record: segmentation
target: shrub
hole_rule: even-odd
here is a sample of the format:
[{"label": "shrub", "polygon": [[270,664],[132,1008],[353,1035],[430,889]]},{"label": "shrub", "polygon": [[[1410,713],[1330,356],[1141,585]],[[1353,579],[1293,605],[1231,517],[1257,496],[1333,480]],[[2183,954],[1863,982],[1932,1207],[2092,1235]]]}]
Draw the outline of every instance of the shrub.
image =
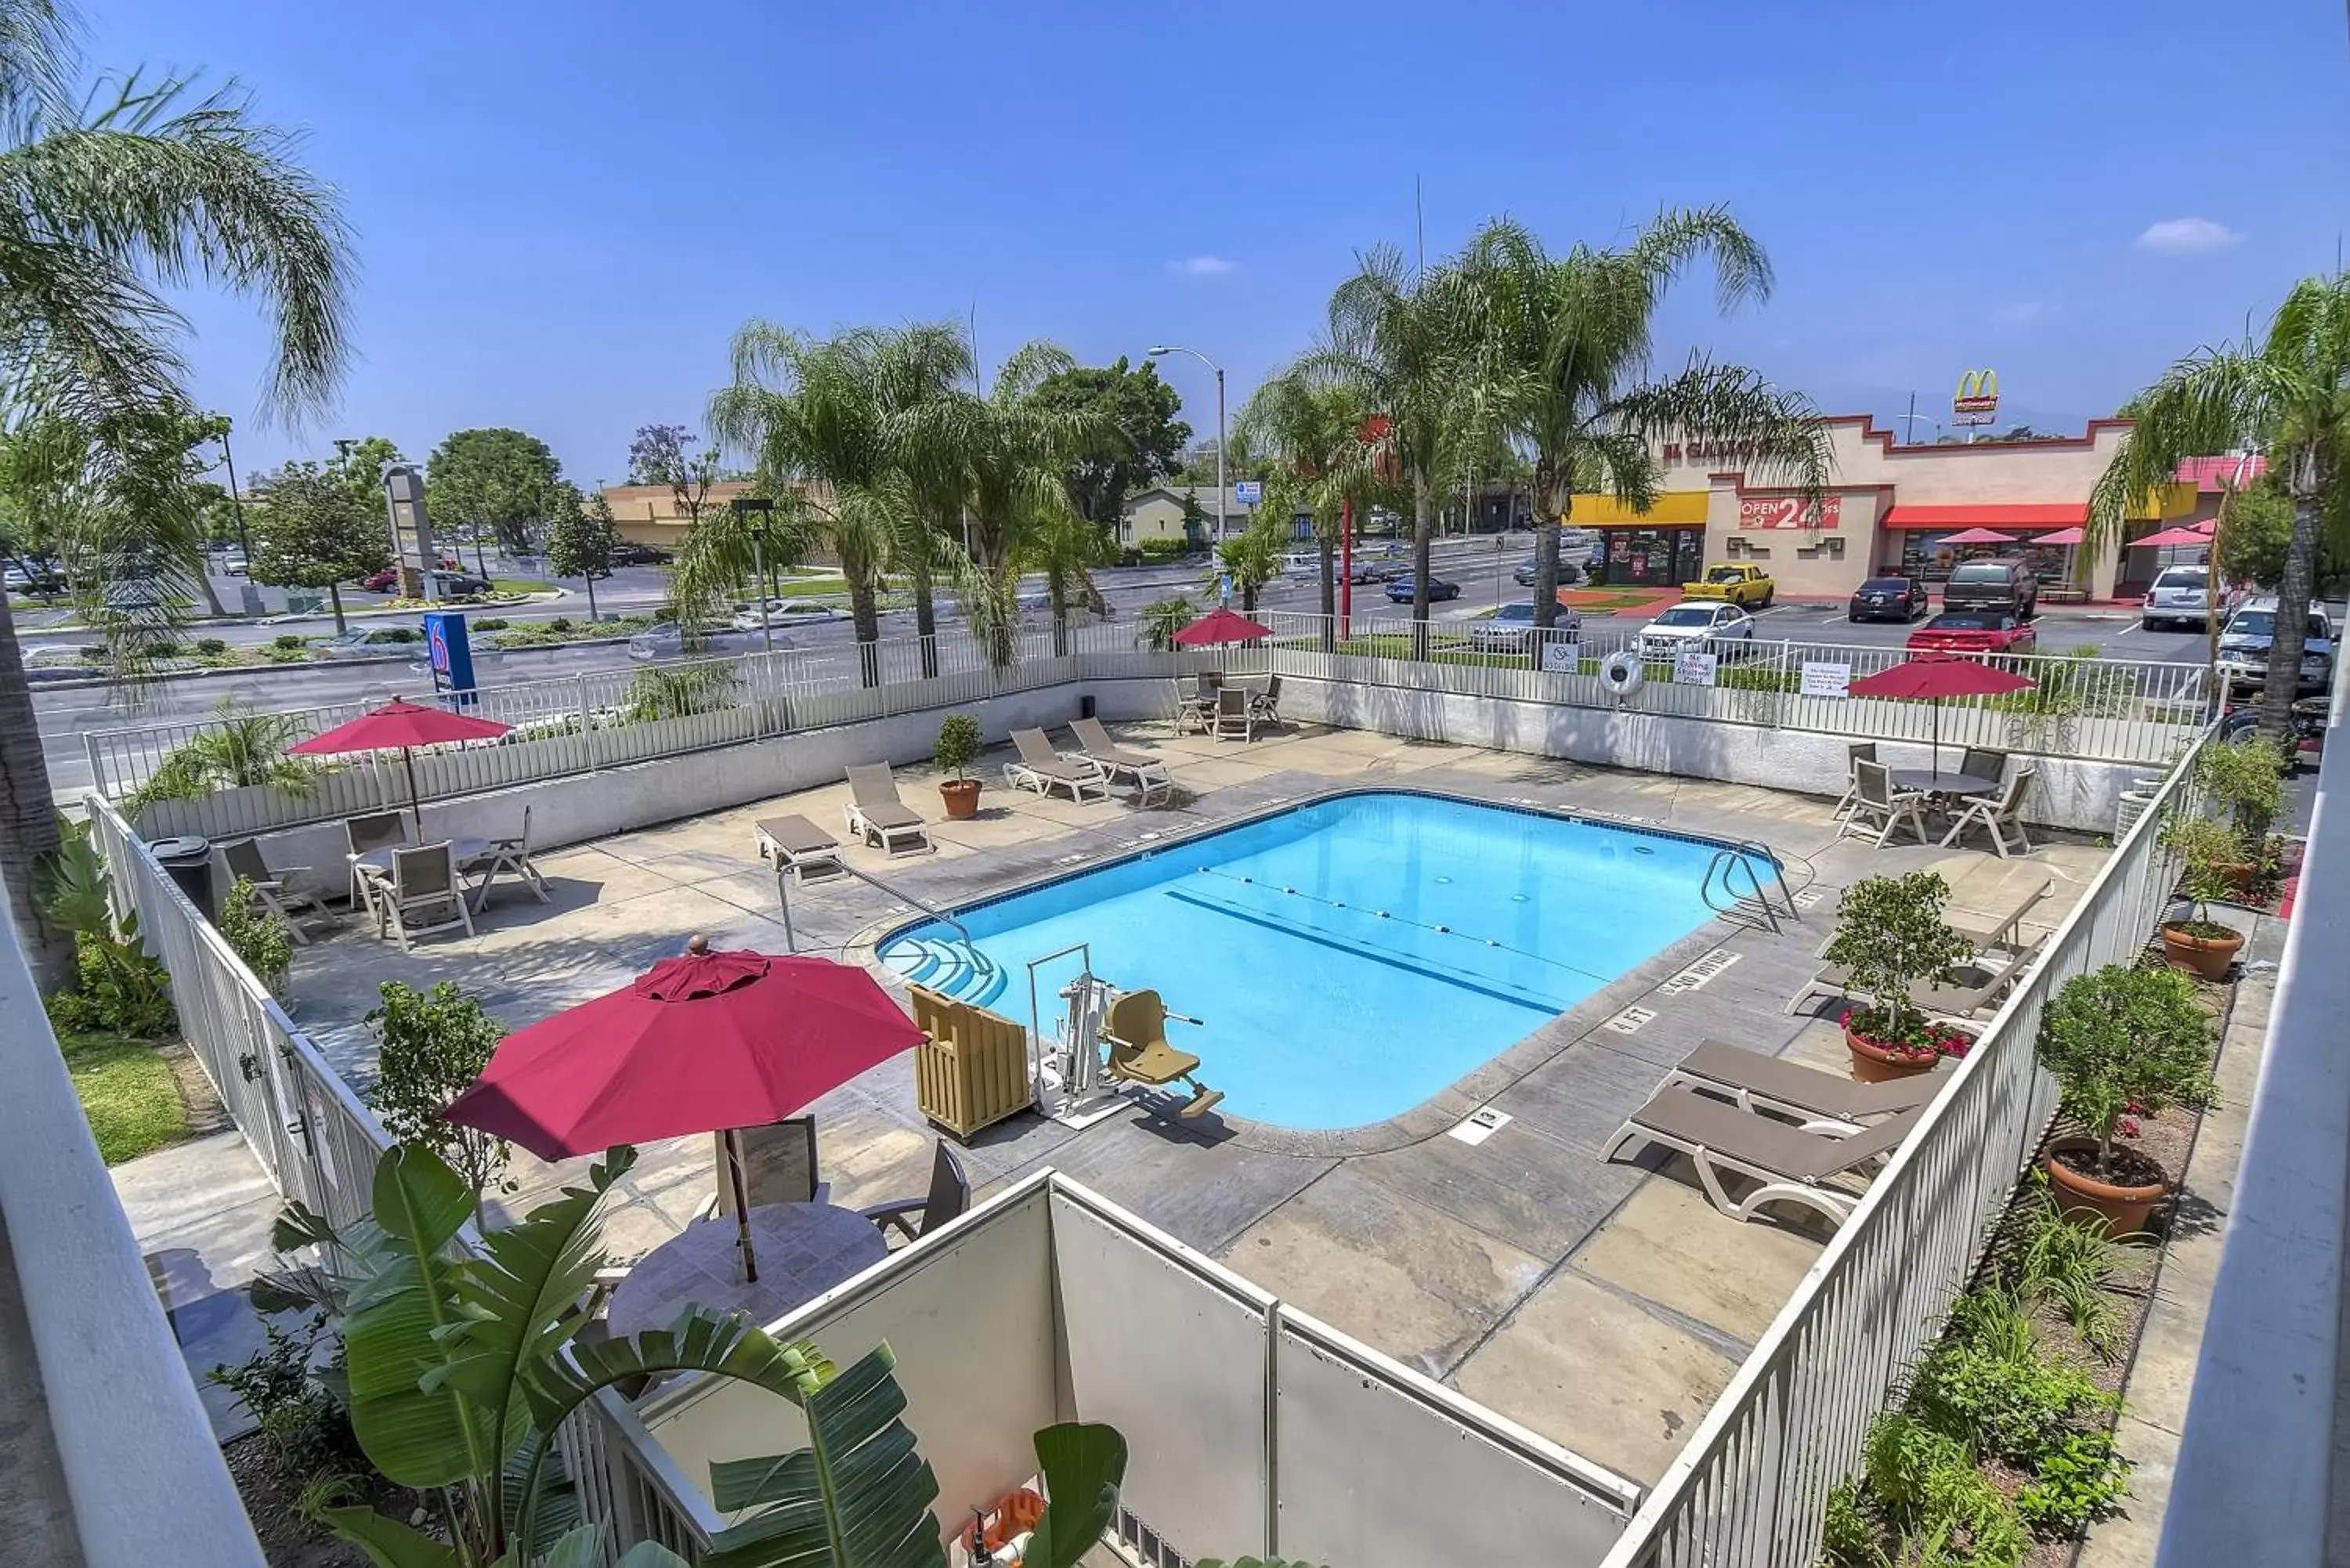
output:
[{"label": "shrub", "polygon": [[261,905],[250,877],[237,877],[223,907],[218,927],[224,940],[264,984],[281,996],[290,973],[292,949],[291,937],[284,919]]},{"label": "shrub", "polygon": [[1825,959],[1846,969],[1853,989],[1868,994],[1873,1003],[1850,1014],[1852,1031],[1876,1044],[1908,1046],[1929,1055],[1940,1044],[1909,994],[1910,984],[1922,979],[1947,982],[1952,966],[1970,954],[1970,944],[1940,919],[1950,888],[1939,874],[1922,870],[1904,876],[1866,878],[1849,886],[1843,896],[1834,939],[1825,950]]},{"label": "shrub", "polygon": [[1981,1564],[2016,1564],[2031,1546],[2028,1533],[2012,1504],[1979,1469],[1969,1445],[1904,1413],[1879,1416],[1868,1433],[1864,1450],[1864,1471],[1871,1494],[1883,1508],[1890,1524],[1898,1532],[1944,1537],[1971,1553],[1968,1560]]},{"label": "shrub", "polygon": [[474,632],[485,633],[506,630],[511,623],[504,618],[485,618],[472,623],[471,630]]},{"label": "shrub", "polygon": [[2098,1387],[2085,1370],[2044,1358],[2031,1337],[2028,1319],[2010,1303],[2002,1310],[2024,1329],[2019,1345],[1995,1330],[1987,1334],[1960,1324],[1920,1361],[1913,1375],[1909,1408],[1939,1432],[1966,1435],[1980,1452],[2033,1471],[2070,1436],[2101,1428],[2118,1403]]},{"label": "shrub", "polygon": [[306,661],[308,657],[308,649],[297,639],[292,648],[286,647],[275,642],[263,648],[260,651],[263,658],[272,663],[284,664]]},{"label": "shrub", "polygon": [[144,951],[135,940],[119,940],[102,932],[77,931],[74,936],[75,965],[73,980],[46,999],[46,1011],[58,1033],[112,1033],[141,1039],[159,1039],[175,1033],[176,1016],[168,988],[168,977],[161,962]]},{"label": "shrub", "polygon": [[304,1480],[323,1472],[355,1469],[361,1458],[346,1410],[312,1373],[312,1363],[328,1322],[322,1312],[291,1329],[265,1319],[265,1345],[239,1366],[214,1366],[205,1381],[228,1389],[255,1419],[265,1446],[281,1476]]},{"label": "shrub", "polygon": [[1151,651],[1169,651],[1175,648],[1174,635],[1195,618],[1198,609],[1189,597],[1179,595],[1143,607],[1139,614],[1138,643]]},{"label": "shrub", "polygon": [[981,732],[974,717],[962,713],[951,713],[941,721],[934,747],[934,762],[942,771],[950,771],[957,780],[965,779],[969,766],[977,759],[982,748]]},{"label": "shrub", "polygon": [[305,648],[307,639],[301,636],[293,634],[282,634],[273,639],[271,646],[276,649],[287,650],[298,650]]},{"label": "shrub", "polygon": [[568,617],[558,616],[550,618],[543,624],[551,631],[567,633],[573,629],[573,623]]},{"label": "shrub", "polygon": [[2213,802],[2228,813],[2235,835],[2244,852],[2238,859],[2257,860],[2264,854],[2270,826],[2282,804],[2283,759],[2272,742],[2254,734],[2230,744],[2207,744],[2197,762],[2197,779]]},{"label": "shrub", "polygon": [[403,644],[420,640],[421,634],[419,628],[405,627],[396,627],[386,629],[382,635],[387,641]]},{"label": "shrub", "polygon": [[734,706],[736,677],[732,670],[723,664],[699,663],[650,667],[637,673],[623,694],[625,722],[645,722],[718,711]]},{"label": "shrub", "polygon": [[2072,1433],[2039,1461],[2034,1480],[2018,1491],[2014,1503],[2021,1517],[2035,1530],[2051,1536],[2071,1537],[2091,1521],[2107,1516],[2128,1493],[2130,1465],[2115,1451],[2111,1433],[2103,1429]]},{"label": "shrub", "polygon": [[135,821],[148,805],[161,799],[194,798],[220,790],[265,784],[295,797],[307,794],[317,769],[307,758],[286,755],[286,748],[309,733],[301,720],[292,715],[239,709],[233,699],[224,699],[215,708],[213,722],[163,756],[147,780],[120,804],[124,815]]},{"label": "shrub", "polygon": [[1155,537],[1141,541],[1133,548],[1143,560],[1158,563],[1173,561],[1191,553],[1194,548],[1188,540],[1180,538]]},{"label": "shrub", "polygon": [[195,645],[197,653],[207,656],[217,656],[226,652],[229,646],[225,639],[214,637],[199,639]]},{"label": "shrub", "polygon": [[366,1095],[388,1132],[400,1143],[431,1150],[452,1167],[477,1197],[501,1179],[510,1156],[509,1145],[489,1134],[445,1121],[441,1114],[484,1069],[504,1030],[452,981],[441,981],[425,992],[395,981],[380,986],[380,1005],[364,1018],[380,1038],[379,1075]]},{"label": "shrub", "polygon": [[2152,1115],[2174,1103],[2202,1106],[2210,1100],[2211,1033],[2190,980],[2176,971],[2113,964],[2071,979],[2043,1012],[2036,1049],[2039,1059],[2059,1083],[2064,1112],[2079,1120],[2098,1143],[2096,1175],[2110,1168],[2114,1133],[2123,1116]]}]

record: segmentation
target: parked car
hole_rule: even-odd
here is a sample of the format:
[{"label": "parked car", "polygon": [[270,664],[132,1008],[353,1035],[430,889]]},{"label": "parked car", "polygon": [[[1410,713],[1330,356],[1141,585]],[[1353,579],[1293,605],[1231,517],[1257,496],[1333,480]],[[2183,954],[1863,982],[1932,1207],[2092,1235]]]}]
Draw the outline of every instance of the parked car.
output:
[{"label": "parked car", "polygon": [[[680,624],[666,619],[630,638],[627,649],[629,659],[639,660],[681,658],[688,655]],[[755,632],[747,636],[730,626],[713,626],[702,629],[701,646],[691,651],[694,657],[752,651],[758,647]]]},{"label": "parked car", "polygon": [[432,574],[439,597],[445,600],[463,600],[482,597],[493,592],[493,587],[488,579],[473,575],[453,570],[443,570]]},{"label": "parked car", "polygon": [[[1492,616],[1470,623],[1469,642],[1477,651],[1523,653],[1534,644],[1535,606],[1531,600],[1501,606]],[[1570,641],[1580,636],[1579,616],[1571,609],[1561,607],[1554,626],[1555,640]]]},{"label": "parked car", "polygon": [[[842,607],[776,597],[766,600],[767,612],[766,628],[779,633],[786,625],[814,625],[848,618],[849,612]],[[754,634],[762,630],[762,621],[757,600],[745,605],[737,605],[729,621],[733,629]],[[944,613],[933,603],[933,618],[942,618]]]},{"label": "parked car", "polygon": [[1666,609],[1639,631],[1638,649],[1643,657],[1669,658],[1686,649],[1727,653],[1730,644],[1751,643],[1754,634],[1754,618],[1741,607],[1723,601],[1683,601]]},{"label": "parked car", "polygon": [[635,542],[623,542],[613,548],[609,557],[614,565],[634,566],[664,564],[671,560],[671,553],[657,546]]},{"label": "parked car", "polygon": [[241,550],[231,550],[221,556],[219,565],[224,574],[234,577],[247,576],[249,570],[248,558]]},{"label": "parked car", "polygon": [[1906,645],[1909,652],[2002,653],[2032,651],[2037,644],[2034,629],[2008,611],[1944,611],[1910,633]]},{"label": "parked car", "polygon": [[1358,556],[1352,563],[1349,580],[1357,584],[1382,583],[1391,581],[1402,572],[1403,568],[1392,562],[1368,559]]},{"label": "parked car", "polygon": [[400,574],[397,568],[387,567],[359,579],[359,586],[368,590],[380,593],[395,591],[399,585]]},{"label": "parked car", "polygon": [[[1404,572],[1388,584],[1388,597],[1392,603],[1411,604],[1416,598],[1416,579],[1412,574]],[[1429,581],[1429,600],[1432,602],[1455,599],[1460,596],[1461,588],[1458,584],[1445,581],[1431,576]]]},{"label": "parked car", "polygon": [[[2213,609],[2209,568],[2204,566],[2178,566],[2167,568],[2154,579],[2142,607],[2141,626],[2147,630],[2184,626],[2208,631]],[[2224,618],[2228,607],[2223,589],[2219,611]]]},{"label": "parked car", "polygon": [[1961,562],[1955,566],[1942,591],[1944,610],[2005,610],[2028,622],[2036,615],[2039,581],[2026,565],[2020,560],[1983,558]]},{"label": "parked car", "polygon": [[1847,612],[1848,619],[1856,623],[1885,619],[1912,621],[1930,609],[1929,590],[1920,580],[1906,576],[1881,576],[1866,579],[1851,596]]},{"label": "parked car", "polygon": [[1700,581],[1681,584],[1685,600],[1720,599],[1746,607],[1768,608],[1775,598],[1775,583],[1771,574],[1758,566],[1723,565],[1711,567]]},{"label": "parked car", "polygon": [[[1533,587],[1537,579],[1538,562],[1532,556],[1515,566],[1512,575],[1514,582],[1523,587]],[[1562,586],[1571,585],[1579,577],[1579,569],[1574,562],[1566,558],[1564,550],[1557,566],[1556,580]]]},{"label": "parked car", "polygon": [[[2228,687],[2262,685],[2265,682],[2275,623],[2277,600],[2266,597],[2249,600],[2224,624],[2219,642],[2219,673]],[[2334,631],[2327,611],[2314,605],[2309,611],[2297,689],[2303,693],[2328,691],[2333,681],[2335,656]]]}]

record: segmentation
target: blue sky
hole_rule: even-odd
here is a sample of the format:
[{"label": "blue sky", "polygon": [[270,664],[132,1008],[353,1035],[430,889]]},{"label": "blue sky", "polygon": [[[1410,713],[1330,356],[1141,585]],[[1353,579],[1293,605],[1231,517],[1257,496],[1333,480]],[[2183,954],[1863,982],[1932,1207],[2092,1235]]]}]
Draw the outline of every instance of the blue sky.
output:
[{"label": "blue sky", "polygon": [[[270,1],[109,0],[89,15],[91,66],[171,65],[241,79],[268,118],[307,130],[307,161],[343,191],[360,246],[354,366],[338,414],[298,433],[257,427],[264,338],[247,305],[190,299],[198,395],[237,418],[244,465],[324,452],[331,436],[388,433],[420,456],[452,428],[512,424],[546,438],[577,480],[619,479],[629,431],[648,420],[696,421],[735,326],[754,314],[808,328],[974,315],[984,359],[1044,335],[1093,362],[1173,339],[1222,359],[1234,399],[1307,343],[1357,247],[1414,241],[1414,175],[1423,182],[1428,254],[1451,250],[1488,214],[1512,213],[1556,246],[1617,236],[1661,204],[1725,202],[1772,251],[1780,286],[1770,305],[1721,322],[1700,283],[1669,310],[1662,358],[1700,348],[1808,391],[1828,411],[1946,409],[1960,370],[1997,366],[2010,417],[2060,428],[2104,411],[2196,344],[2241,333],[2299,275],[2333,267],[2350,216],[2350,44],[2341,6],[2254,0],[2218,12],[2183,1],[2026,7],[1487,3],[1137,6],[1026,0],[998,5],[423,0],[396,8]],[[1197,366],[1173,368],[1195,428],[1213,428],[1212,384]]]}]

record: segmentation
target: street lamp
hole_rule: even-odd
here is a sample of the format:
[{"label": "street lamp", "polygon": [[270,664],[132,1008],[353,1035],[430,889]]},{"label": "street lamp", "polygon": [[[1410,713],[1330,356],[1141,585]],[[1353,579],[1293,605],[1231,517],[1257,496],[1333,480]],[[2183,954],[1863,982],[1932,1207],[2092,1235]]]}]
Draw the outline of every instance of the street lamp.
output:
[{"label": "street lamp", "polygon": [[748,524],[754,558],[754,593],[758,604],[764,651],[770,654],[774,651],[761,542],[767,520],[775,509],[773,500],[765,497],[740,496],[729,501],[729,509],[739,516],[756,516],[758,522]]},{"label": "street lamp", "polygon": [[1226,472],[1225,374],[1222,369],[1200,351],[1183,346],[1163,345],[1149,348],[1146,358],[1155,360],[1170,354],[1184,354],[1197,359],[1213,372],[1216,383],[1218,415],[1218,490],[1217,518],[1213,554],[1215,568],[1220,574],[1222,568],[1222,545],[1225,542],[1227,483]]}]

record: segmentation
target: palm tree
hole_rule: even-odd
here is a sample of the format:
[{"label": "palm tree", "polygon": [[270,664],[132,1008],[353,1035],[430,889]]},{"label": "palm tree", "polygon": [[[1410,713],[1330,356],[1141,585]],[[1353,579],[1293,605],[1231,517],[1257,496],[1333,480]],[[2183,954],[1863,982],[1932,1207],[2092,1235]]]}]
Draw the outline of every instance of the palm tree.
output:
[{"label": "palm tree", "polygon": [[1751,370],[1694,359],[1679,376],[1648,382],[1655,315],[1668,288],[1698,259],[1713,262],[1717,305],[1725,315],[1744,301],[1768,298],[1773,275],[1762,248],[1721,208],[1664,211],[1625,248],[1611,250],[1580,245],[1554,258],[1523,226],[1506,219],[1492,221],[1474,237],[1446,281],[1470,296],[1457,309],[1477,324],[1471,417],[1530,454],[1536,536],[1535,624],[1547,629],[1556,619],[1560,533],[1578,488],[1603,488],[1626,504],[1642,508],[1654,500],[1656,482],[1651,437],[1734,442],[1753,452],[1748,472],[1794,485],[1815,503],[1831,466],[1826,434],[1807,399],[1776,389]]},{"label": "palm tree", "polygon": [[1354,385],[1318,382],[1302,369],[1292,368],[1261,386],[1243,410],[1235,425],[1235,446],[1263,453],[1271,462],[1263,514],[1289,517],[1301,511],[1311,514],[1317,542],[1325,647],[1335,646],[1336,606],[1334,552],[1347,508],[1362,513],[1383,490],[1375,465],[1369,411]]},{"label": "palm tree", "polygon": [[[230,90],[201,95],[187,78],[130,77],[87,107],[72,97],[74,16],[59,0],[0,0],[0,427],[49,415],[94,426],[160,402],[182,402],[178,341],[185,323],[159,291],[204,280],[260,296],[271,315],[275,352],[265,398],[271,411],[293,417],[323,408],[346,363],[346,288],[352,260],[333,192],[293,161],[293,138],[252,118],[247,100]],[[0,869],[36,977],[57,979],[69,950],[28,899],[33,862],[59,842],[34,711],[10,615],[0,605]],[[187,542],[161,537],[117,545],[168,561]]]},{"label": "palm tree", "polygon": [[2300,281],[2277,308],[2263,339],[2202,348],[2179,360],[2128,405],[2137,421],[2094,491],[2084,539],[2091,551],[2112,544],[2151,488],[2172,481],[2184,460],[2249,445],[2267,450],[2270,472],[2293,503],[2293,522],[2277,590],[2278,605],[2262,699],[2261,728],[2282,744],[2289,739],[2320,532],[2350,511],[2350,487],[2343,484],[2343,462],[2350,453],[2350,272]]}]

